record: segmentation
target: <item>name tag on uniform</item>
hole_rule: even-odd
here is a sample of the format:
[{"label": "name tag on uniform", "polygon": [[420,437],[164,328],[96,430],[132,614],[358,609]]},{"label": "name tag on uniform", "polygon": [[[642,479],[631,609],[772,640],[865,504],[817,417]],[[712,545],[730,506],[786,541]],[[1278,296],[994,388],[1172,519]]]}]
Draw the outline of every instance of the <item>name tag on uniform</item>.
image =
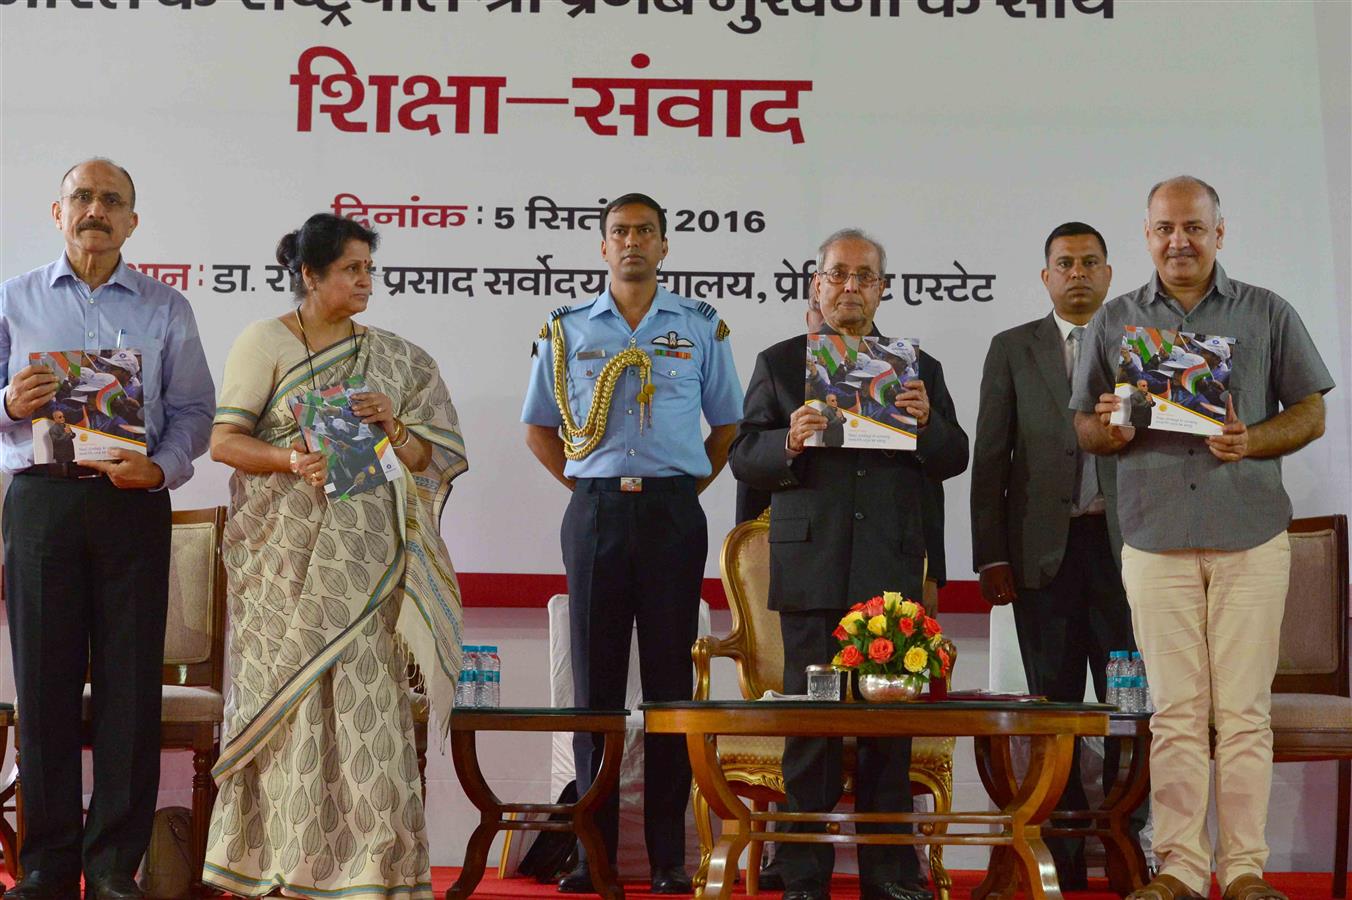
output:
[{"label": "name tag on uniform", "polygon": [[580,360],[587,360],[604,358],[607,352],[603,349],[596,349],[598,350],[581,351],[578,353],[576,358]]},{"label": "name tag on uniform", "polygon": [[623,492],[642,492],[642,477],[620,477],[620,490]]}]

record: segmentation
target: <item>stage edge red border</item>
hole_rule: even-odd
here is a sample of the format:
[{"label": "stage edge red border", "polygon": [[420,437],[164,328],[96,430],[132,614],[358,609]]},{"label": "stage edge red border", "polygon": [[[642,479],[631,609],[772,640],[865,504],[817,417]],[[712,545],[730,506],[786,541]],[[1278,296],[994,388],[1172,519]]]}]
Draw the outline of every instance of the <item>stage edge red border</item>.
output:
[{"label": "stage edge red border", "polygon": [[[479,608],[544,608],[551,596],[568,592],[563,574],[463,573],[458,575],[465,606]],[[947,584],[940,592],[940,613],[969,613],[986,614],[990,608],[980,596],[978,581],[954,581]],[[722,581],[706,577],[701,595],[716,609],[727,609],[727,600]]]}]

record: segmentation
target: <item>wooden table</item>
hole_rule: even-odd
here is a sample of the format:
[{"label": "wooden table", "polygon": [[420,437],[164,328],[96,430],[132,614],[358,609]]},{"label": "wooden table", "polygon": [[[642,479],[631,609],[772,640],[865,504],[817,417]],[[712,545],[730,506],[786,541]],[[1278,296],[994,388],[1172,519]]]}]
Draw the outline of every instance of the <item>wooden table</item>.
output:
[{"label": "wooden table", "polygon": [[[1146,861],[1137,837],[1130,827],[1129,820],[1149,791],[1150,714],[1113,712],[1110,716],[1109,734],[1104,741],[1118,741],[1121,750],[1116,778],[1100,807],[1085,810],[1053,811],[1049,818],[1051,826],[1042,828],[1043,837],[1096,837],[1103,843],[1107,855],[1106,866],[1110,889],[1123,897],[1148,882]],[[1009,803],[1018,787],[1008,742],[977,738],[976,747],[977,768],[982,781],[993,800],[1000,805]],[[1018,861],[1005,847],[993,851],[987,877],[972,893],[973,900],[995,900],[1014,896],[1019,884]]]},{"label": "wooden table", "polygon": [[[603,897],[622,900],[624,893],[611,866],[593,815],[602,800],[617,788],[628,710],[593,710],[574,708],[494,708],[490,709],[457,709],[451,714],[451,752],[457,776],[470,801],[480,810],[480,822],[469,839],[460,878],[445,893],[445,900],[469,897],[483,876],[488,851],[498,830],[573,831],[585,849],[595,890]],[[598,773],[589,789],[573,804],[537,803],[504,803],[497,798],[485,779],[478,760],[476,734],[481,731],[536,732],[592,732],[604,734],[603,754]],[[507,813],[565,814],[569,821],[507,819]]]},{"label": "wooden table", "polygon": [[[646,732],[685,735],[694,777],[714,814],[724,821],[722,832],[712,851],[704,895],[727,899],[732,892],[736,861],[749,839],[769,822],[825,822],[826,832],[758,833],[756,837],[782,842],[985,845],[1012,849],[1033,898],[1060,898],[1054,863],[1040,835],[1041,825],[1052,811],[1068,778],[1076,736],[1108,734],[1111,707],[1095,704],[948,701],[884,704],[736,701],[643,704]],[[981,740],[1004,743],[1011,736],[1027,736],[1032,744],[1027,775],[1000,811],[909,813],[811,813],[753,812],[731,789],[720,767],[716,745],[717,735],[753,735],[833,737],[860,736],[973,736]],[[902,822],[919,826],[919,833],[841,834],[840,825],[845,822]],[[998,833],[937,833],[932,825],[998,827]]]}]

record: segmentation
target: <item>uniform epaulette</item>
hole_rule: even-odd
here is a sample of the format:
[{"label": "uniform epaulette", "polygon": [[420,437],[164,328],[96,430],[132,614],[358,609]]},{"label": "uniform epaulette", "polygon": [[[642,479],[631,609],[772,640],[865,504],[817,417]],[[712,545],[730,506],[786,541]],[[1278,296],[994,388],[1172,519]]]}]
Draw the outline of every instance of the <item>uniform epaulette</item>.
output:
[{"label": "uniform epaulette", "polygon": [[563,315],[573,310],[575,308],[566,304],[551,311],[550,316],[550,320],[551,322],[558,319]]},{"label": "uniform epaulette", "polygon": [[718,318],[717,310],[711,305],[704,301],[697,301],[695,305],[696,311],[711,321],[716,321]]}]

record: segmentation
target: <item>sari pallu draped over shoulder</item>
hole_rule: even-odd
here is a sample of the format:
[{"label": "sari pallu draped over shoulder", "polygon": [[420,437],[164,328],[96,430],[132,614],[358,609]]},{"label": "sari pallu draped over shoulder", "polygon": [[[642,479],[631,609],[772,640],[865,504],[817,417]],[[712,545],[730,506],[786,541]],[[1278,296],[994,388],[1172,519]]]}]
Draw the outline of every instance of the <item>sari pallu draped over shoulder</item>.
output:
[{"label": "sari pallu draped over shoulder", "polygon": [[287,472],[254,475],[237,472],[231,480],[232,502],[224,540],[232,618],[232,689],[227,699],[225,744],[212,776],[219,784],[248,763],[316,681],[386,602],[401,602],[395,631],[398,644],[421,671],[435,725],[446,732],[461,661],[461,598],[455,574],[438,527],[453,479],[468,468],[455,410],[435,363],[423,350],[388,332],[370,327],[359,342],[342,341],[285,372],[259,416],[242,409],[219,408],[215,422],[240,425],[268,444],[288,447],[301,436],[289,403],[313,387],[323,388],[355,375],[392,399],[396,417],[432,447],[432,463],[421,473],[412,473],[345,500],[328,501],[321,490]]}]

